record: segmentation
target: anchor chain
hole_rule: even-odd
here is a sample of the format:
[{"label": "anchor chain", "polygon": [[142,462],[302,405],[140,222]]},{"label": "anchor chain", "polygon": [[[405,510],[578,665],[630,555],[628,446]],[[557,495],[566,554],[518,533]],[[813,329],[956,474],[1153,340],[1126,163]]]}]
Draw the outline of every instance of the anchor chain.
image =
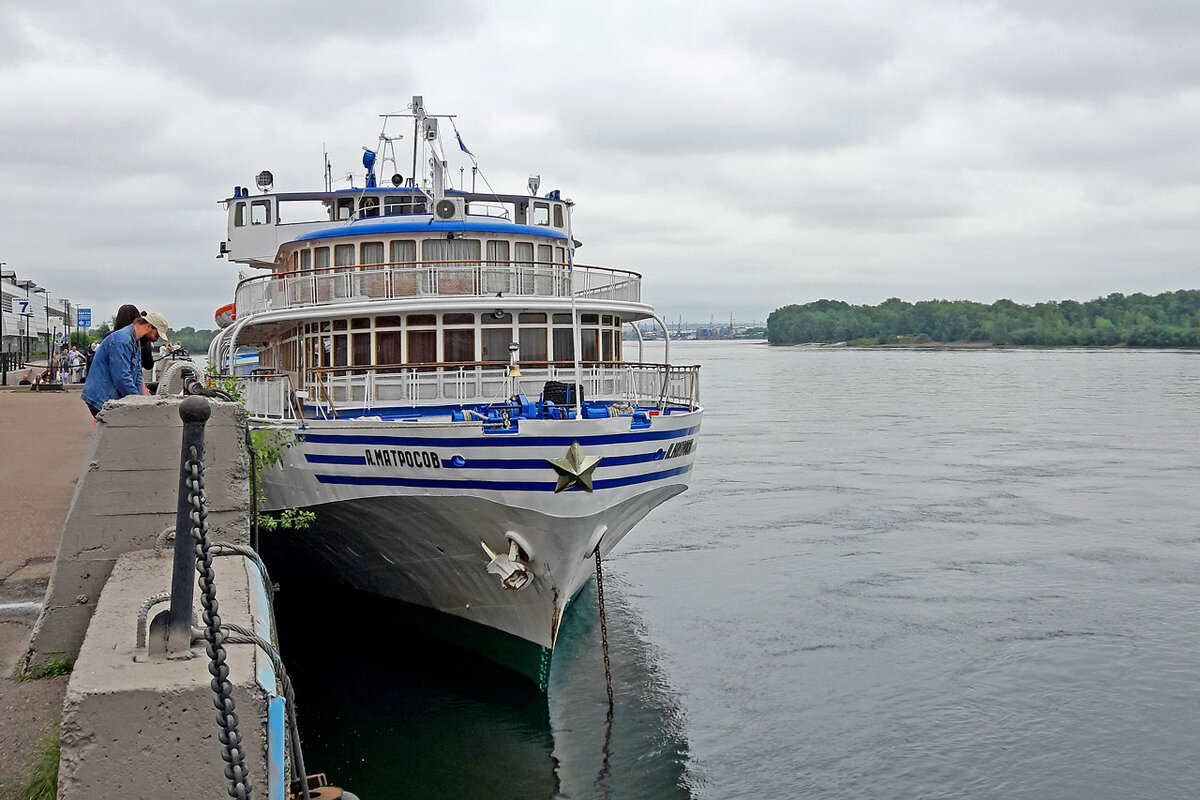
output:
[{"label": "anchor chain", "polygon": [[609,653],[603,584],[602,561],[598,543],[595,552],[597,593],[602,639],[602,644],[608,703],[608,715],[611,720],[614,704]]},{"label": "anchor chain", "polygon": [[198,458],[197,447],[191,446],[185,468],[187,473],[188,501],[191,508],[190,514],[203,611],[204,637],[207,643],[206,652],[210,660],[209,671],[212,676],[211,686],[215,695],[216,720],[220,730],[218,738],[222,746],[222,758],[226,762],[225,775],[229,782],[228,795],[239,800],[249,800],[252,791],[244,758],[244,751],[240,735],[224,645],[225,637],[219,612],[208,532],[207,513],[204,490],[204,463]]}]

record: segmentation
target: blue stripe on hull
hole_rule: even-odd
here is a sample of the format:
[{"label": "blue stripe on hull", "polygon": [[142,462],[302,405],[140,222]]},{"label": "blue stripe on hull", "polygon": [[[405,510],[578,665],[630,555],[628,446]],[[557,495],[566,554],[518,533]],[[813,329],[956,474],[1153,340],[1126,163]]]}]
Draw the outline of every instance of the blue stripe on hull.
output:
[{"label": "blue stripe on hull", "polygon": [[[531,481],[492,481],[408,478],[387,476],[317,475],[316,479],[321,483],[342,485],[434,488],[453,489],[476,489],[506,491],[554,491],[557,482]],[[615,488],[654,481],[685,474],[691,470],[691,464],[683,467],[652,473],[608,479],[593,480],[593,490]]]}]

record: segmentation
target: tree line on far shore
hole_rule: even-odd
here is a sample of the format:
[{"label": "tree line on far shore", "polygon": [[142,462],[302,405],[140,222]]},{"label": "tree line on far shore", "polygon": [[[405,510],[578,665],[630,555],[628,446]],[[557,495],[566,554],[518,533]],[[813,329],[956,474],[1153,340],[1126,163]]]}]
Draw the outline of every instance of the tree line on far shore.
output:
[{"label": "tree line on far shore", "polygon": [[844,342],[859,345],[938,342],[945,343],[987,343],[998,345],[1067,346],[1120,346],[1161,348],[1200,347],[1200,290],[1182,290],[1154,295],[1117,293],[1085,302],[1068,300],[1022,305],[1006,299],[988,305],[970,301],[933,300],[910,303],[894,297],[876,306],[849,304],[841,301],[825,300],[779,308],[768,316],[767,339],[772,344],[821,343]]},{"label": "tree line on far shore", "polygon": [[[206,355],[209,344],[216,335],[217,330],[203,329],[197,330],[190,326],[185,326],[178,329],[169,329],[170,341],[175,342],[180,342],[187,351],[194,355]],[[111,319],[104,322],[97,328],[90,329],[86,334],[80,333],[72,335],[72,342],[82,349],[87,346],[89,340],[101,340],[111,332]],[[75,341],[77,336],[81,337],[79,341]]]}]

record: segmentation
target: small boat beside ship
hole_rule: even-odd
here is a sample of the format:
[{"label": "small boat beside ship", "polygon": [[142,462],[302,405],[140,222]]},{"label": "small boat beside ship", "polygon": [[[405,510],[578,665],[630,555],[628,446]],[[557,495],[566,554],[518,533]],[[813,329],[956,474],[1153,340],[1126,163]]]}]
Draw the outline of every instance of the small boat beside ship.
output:
[{"label": "small boat beside ship", "polygon": [[[314,516],[308,526],[262,533],[264,551],[341,585],[408,603],[440,637],[518,670],[545,689],[563,612],[594,571],[596,553],[607,555],[652,509],[687,489],[701,424],[698,367],[643,362],[640,322],[653,321],[661,330],[669,363],[668,327],[641,295],[641,275],[627,270],[576,264],[572,201],[530,179],[527,192],[504,194],[452,186],[444,138],[478,170],[451,116],[429,114],[418,96],[404,114],[385,115],[377,146],[364,149],[362,188],[333,189],[327,159],[322,191],[273,192],[273,175],[259,173],[256,193],[238,186],[226,201],[227,233],[220,255],[263,273],[240,281],[232,304],[217,312],[224,324],[209,349],[209,363],[231,376],[253,355],[255,368],[237,380],[254,429],[273,444],[278,463],[259,476],[266,510],[304,509]],[[429,164],[423,177],[401,176],[389,123],[412,136],[412,165]]]}]

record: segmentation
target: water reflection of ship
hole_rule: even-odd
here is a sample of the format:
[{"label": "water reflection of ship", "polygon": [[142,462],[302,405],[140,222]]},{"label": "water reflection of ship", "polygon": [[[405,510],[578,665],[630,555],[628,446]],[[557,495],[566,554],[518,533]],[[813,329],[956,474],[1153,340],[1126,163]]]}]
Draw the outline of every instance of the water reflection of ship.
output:
[{"label": "water reflection of ship", "polygon": [[691,798],[693,781],[688,773],[689,751],[682,711],[637,612],[624,601],[625,587],[605,571],[605,600],[615,708],[609,728],[600,628],[594,582],[577,598],[569,624],[560,635],[559,650],[550,685],[550,715],[554,738],[554,753],[562,795],[571,798]]},{"label": "water reflection of ship", "polygon": [[[552,672],[549,698],[517,675],[480,659],[467,659],[413,631],[398,640],[381,638],[378,621],[405,615],[412,608],[388,599],[284,576],[277,603],[283,652],[297,691],[306,761],[361,797],[456,798],[536,797],[540,798],[692,797],[687,769],[688,749],[682,714],[636,612],[624,600],[620,582],[606,574],[606,607],[615,704],[610,727],[594,581],[584,588],[567,612]],[[319,647],[310,647],[314,631],[321,631]]]}]

